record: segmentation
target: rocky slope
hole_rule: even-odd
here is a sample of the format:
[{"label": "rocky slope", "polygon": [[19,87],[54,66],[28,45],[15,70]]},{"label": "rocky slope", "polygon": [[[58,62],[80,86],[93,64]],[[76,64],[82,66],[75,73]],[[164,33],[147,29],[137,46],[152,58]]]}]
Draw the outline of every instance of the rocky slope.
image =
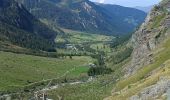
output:
[{"label": "rocky slope", "polygon": [[166,92],[166,96],[169,90],[170,92],[170,79],[165,77],[162,77],[157,83],[153,85],[148,87],[141,90],[138,94],[131,97],[130,96],[130,100],[147,100],[151,99],[155,100],[156,99],[161,95],[165,94]]},{"label": "rocky slope", "polygon": [[132,40],[134,47],[134,51],[132,57],[132,61],[130,69],[129,67],[127,73],[132,73],[139,69],[143,66],[153,63],[153,55],[152,51],[153,51],[159,47],[159,46],[165,39],[170,33],[167,32],[170,26],[170,16],[168,10],[169,9],[168,6],[170,5],[163,3],[162,3],[159,5],[154,7],[154,8],[150,13],[143,24],[142,25],[137,32],[133,35]]},{"label": "rocky slope", "polygon": [[[146,13],[142,12],[143,11],[133,9],[131,8],[127,8],[119,6],[111,6],[113,10],[110,10],[106,9],[108,5],[102,6],[94,4],[96,3],[91,2],[88,0],[16,0],[19,2],[23,4],[31,13],[44,22],[52,27],[54,26],[69,29],[83,31],[94,33],[110,35],[118,35],[127,33],[131,32],[140,24],[141,24],[146,16]],[[117,14],[115,10],[118,10],[120,14]],[[126,12],[128,13],[123,13]]]},{"label": "rocky slope", "polygon": [[112,92],[112,96],[111,96],[105,99],[108,100],[157,100],[155,99],[166,100],[168,97],[169,90],[170,88],[169,83],[170,69],[169,71],[170,63],[169,64],[170,56],[170,0],[163,0],[160,4],[154,7],[147,17],[145,21],[135,34],[132,37],[132,42],[134,49],[131,57],[132,59],[129,63],[129,65],[124,67],[125,77],[124,77],[117,82]]}]

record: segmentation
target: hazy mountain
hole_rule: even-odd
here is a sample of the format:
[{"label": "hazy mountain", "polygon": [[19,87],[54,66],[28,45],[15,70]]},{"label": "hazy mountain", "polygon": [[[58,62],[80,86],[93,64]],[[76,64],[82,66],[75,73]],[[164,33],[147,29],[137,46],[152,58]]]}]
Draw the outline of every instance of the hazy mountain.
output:
[{"label": "hazy mountain", "polygon": [[141,24],[144,20],[146,16],[146,14],[144,12],[137,9],[127,7],[123,7],[118,5],[104,4],[96,4],[103,8],[107,10],[110,14],[115,16],[115,18],[120,20],[123,21],[125,22],[123,23],[128,23],[131,27],[132,28],[133,28]]},{"label": "hazy mountain", "polygon": [[[146,15],[144,12],[130,8],[120,7],[122,6],[115,6],[112,10],[114,11],[112,11],[106,8],[110,5],[106,5],[101,6],[87,0],[19,0],[32,14],[41,20],[49,25],[53,26],[57,26],[68,29],[83,31],[94,33],[110,35],[116,35],[125,34],[133,31],[137,25],[138,26],[143,21]],[[122,9],[120,10],[120,14],[117,14],[114,10],[115,9]],[[129,16],[125,15],[130,12]],[[128,11],[126,14],[123,12]]]},{"label": "hazy mountain", "polygon": [[153,5],[146,7],[142,7],[138,6],[134,7],[134,8],[138,9],[147,13],[150,12],[153,7]]}]

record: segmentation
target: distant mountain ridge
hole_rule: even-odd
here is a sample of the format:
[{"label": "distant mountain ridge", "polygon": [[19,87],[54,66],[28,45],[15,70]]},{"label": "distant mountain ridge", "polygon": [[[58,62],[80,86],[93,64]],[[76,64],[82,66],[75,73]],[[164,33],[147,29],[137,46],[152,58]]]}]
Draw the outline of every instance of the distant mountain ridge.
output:
[{"label": "distant mountain ridge", "polygon": [[149,13],[154,6],[152,4],[151,6],[143,7],[138,6],[134,7],[134,8],[138,9],[147,13]]},{"label": "distant mountain ridge", "polygon": [[141,24],[139,23],[142,23],[145,18],[145,16],[146,14],[140,10],[128,7],[123,7],[119,5],[105,4],[98,4],[100,3],[96,4],[102,7],[108,11],[110,11],[108,12],[112,15],[115,15],[117,18],[118,19],[124,20],[123,21],[128,23],[132,25],[132,27],[136,27],[137,26]]},{"label": "distant mountain ridge", "polygon": [[[120,12],[121,14],[116,14],[115,15],[114,10],[112,11],[107,9],[106,4],[105,6],[97,5],[94,3],[87,0],[18,0],[18,2],[22,3],[27,9],[31,13],[38,18],[43,22],[47,23],[52,27],[54,26],[69,29],[93,33],[109,35],[118,35],[125,34],[131,32],[135,29],[135,27],[141,24],[144,20],[147,14],[139,10],[135,10],[131,8],[125,8],[120,6],[115,9],[125,9],[123,10],[128,11],[133,10],[135,14],[135,15],[130,12],[131,14],[130,18],[123,18],[127,16],[123,14],[125,13],[124,12]],[[124,16],[123,17],[120,15],[122,14]],[[125,10],[128,9],[130,10]]]}]

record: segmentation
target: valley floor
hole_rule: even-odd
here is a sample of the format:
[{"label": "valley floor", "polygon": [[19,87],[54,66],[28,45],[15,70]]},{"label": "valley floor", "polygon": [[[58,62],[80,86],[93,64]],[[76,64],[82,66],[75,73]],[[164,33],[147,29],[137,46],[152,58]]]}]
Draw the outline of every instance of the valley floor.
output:
[{"label": "valley floor", "polygon": [[1,55],[0,62],[0,74],[1,72],[0,79],[0,90],[3,91],[9,90],[25,86],[25,85],[32,84],[39,81],[51,79],[60,78],[71,78],[86,77],[87,75],[88,65],[89,63],[93,63],[95,60],[88,56],[74,57],[71,60],[69,57],[61,59],[42,57],[27,55],[21,54],[17,54],[6,52],[4,52],[0,51],[0,57]]}]

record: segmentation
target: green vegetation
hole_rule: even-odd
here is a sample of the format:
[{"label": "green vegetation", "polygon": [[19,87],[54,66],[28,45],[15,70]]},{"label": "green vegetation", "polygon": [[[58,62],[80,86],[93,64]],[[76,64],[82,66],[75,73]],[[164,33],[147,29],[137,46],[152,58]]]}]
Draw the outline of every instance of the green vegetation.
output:
[{"label": "green vegetation", "polygon": [[162,13],[162,14],[157,16],[156,18],[155,16],[154,23],[152,24],[152,28],[158,28],[160,26],[162,19],[166,17],[166,13]]},{"label": "green vegetation", "polygon": [[59,34],[56,38],[56,42],[58,43],[62,43],[66,42],[74,44],[87,43],[91,42],[90,43],[102,41],[101,42],[107,41],[111,41],[114,37],[112,36],[108,36],[96,34],[82,32],[69,30],[65,29],[63,29],[65,33],[63,34]]},{"label": "green vegetation", "polygon": [[106,74],[110,74],[112,71],[112,69],[111,68],[99,67],[91,67],[88,71],[88,75],[91,76],[102,75]]},{"label": "green vegetation", "polygon": [[113,75],[105,75],[103,76],[99,76],[96,78],[91,82],[86,83],[82,84],[72,85],[67,85],[63,87],[61,87],[55,90],[51,91],[48,92],[50,100],[51,99],[53,99],[58,100],[58,96],[60,96],[64,98],[62,99],[69,100],[104,100],[102,99],[110,95],[110,91],[111,91],[113,87],[113,83],[115,82],[114,79]]},{"label": "green vegetation", "polygon": [[111,55],[110,59],[111,57],[111,62],[115,64],[118,64],[125,60],[129,57],[131,56],[133,49],[132,47],[125,47],[123,50],[119,51],[114,55]]},{"label": "green vegetation", "polygon": [[[117,79],[120,79],[123,74],[122,73],[123,65],[127,64],[130,60],[129,54],[128,54],[129,56],[122,60],[122,62],[117,63],[113,63],[111,59],[112,59],[113,56],[117,56],[116,55],[119,50],[119,55],[123,54],[131,48],[125,45],[127,44],[125,42],[123,45],[119,46],[115,49],[112,51],[118,51],[111,54],[113,55],[111,57],[109,53],[109,57],[110,60],[103,62],[103,60],[101,56],[105,55],[104,57],[106,56],[104,52],[100,52],[98,53],[102,55],[96,55],[92,57],[95,58],[99,61],[94,63],[97,66],[93,68],[93,67],[88,70],[91,76],[92,75],[99,75],[94,78],[92,82],[85,83],[83,84],[69,85],[69,84],[63,87],[57,88],[59,89],[53,90],[48,92],[50,100],[51,99],[56,99],[58,100],[58,96],[62,97],[63,99],[76,100],[104,100],[102,99],[110,95],[110,92],[113,88],[114,84],[115,84]],[[106,58],[106,59],[107,60],[108,58]],[[99,72],[99,74],[98,73],[96,72]],[[98,63],[99,62],[101,63]]]},{"label": "green vegetation", "polygon": [[55,51],[54,44],[54,40],[53,40],[55,37],[57,32],[56,32],[49,28],[44,24],[34,17],[27,11],[23,7],[19,7],[16,1],[12,0],[7,0],[9,1],[3,0],[1,0],[0,3],[0,8],[4,10],[0,10],[0,41],[6,42],[22,47],[37,50],[41,50],[50,52]]},{"label": "green vegetation", "polygon": [[154,7],[155,12],[156,11],[160,13],[159,14],[153,18],[153,22],[151,24],[151,28],[158,28],[162,23],[162,21],[166,18],[167,14],[167,12],[166,8],[163,7],[165,6],[158,6],[160,5]]},{"label": "green vegetation", "polygon": [[5,52],[0,52],[0,74],[1,72],[0,79],[0,90],[2,91],[9,90],[14,87],[21,87],[28,84],[43,80],[56,78],[60,77],[66,73],[68,74],[67,78],[69,78],[78,77],[82,75],[86,75],[87,77],[88,66],[86,66],[90,63],[93,63],[95,60],[90,57],[74,57],[71,59],[68,57],[64,59],[46,58],[44,57],[32,56],[21,54],[17,54]]},{"label": "green vegetation", "polygon": [[[130,22],[121,21],[129,15],[134,16],[134,18],[126,20],[133,20],[140,17],[136,23],[136,24],[140,24],[143,20],[146,14],[140,11],[132,10],[132,14],[128,13],[112,16],[111,12],[103,6],[93,4],[93,3],[82,0],[76,1],[72,0],[58,1],[54,0],[48,1],[44,0],[38,1],[19,0],[18,2],[22,2],[27,7],[22,9],[22,6],[18,5],[16,1],[9,0],[9,1],[4,0],[0,2],[2,7],[7,7],[0,11],[1,15],[0,16],[0,70],[0,94],[21,93],[28,95],[36,91],[43,89],[50,82],[49,86],[57,86],[61,84],[57,89],[49,91],[49,98],[57,99],[58,95],[67,100],[101,100],[110,94],[112,87],[122,75],[123,65],[129,62],[130,56],[132,52],[131,46],[127,46],[127,42],[131,34],[123,37],[118,36],[116,39],[114,36],[106,36],[109,35],[124,34],[132,31],[137,26]],[[96,12],[86,12],[85,6],[88,4]],[[89,33],[75,31],[63,29],[64,30],[59,29],[57,25],[61,27],[89,32]],[[142,74],[139,72],[140,76],[134,76],[141,79]],[[34,16],[31,15],[26,9],[29,9]],[[74,85],[74,82],[81,82],[83,83]],[[33,16],[41,18],[41,22]],[[159,21],[162,17],[161,16],[156,24],[160,23]],[[150,71],[150,69],[146,69],[146,73]],[[72,8],[72,3],[76,7]],[[129,8],[128,8],[127,12],[131,12]],[[122,16],[120,19],[116,16]],[[118,84],[116,88],[120,89]],[[102,15],[107,14],[107,17]],[[95,22],[90,22],[95,19]],[[88,76],[93,76],[92,79]],[[46,23],[44,25],[40,22]],[[94,65],[96,66],[90,66],[90,64]],[[38,11],[37,8],[41,8]],[[92,33],[98,33],[96,34],[90,34]],[[104,35],[98,35],[100,34],[106,34]],[[111,53],[113,49],[114,53]],[[58,5],[55,4],[57,1]],[[56,31],[51,30],[52,28]]]},{"label": "green vegetation", "polygon": [[102,42],[100,43],[95,43],[91,45],[90,44],[90,48],[91,48],[97,51],[103,51],[107,53],[111,53],[112,52],[110,46],[110,45],[111,44]]},{"label": "green vegetation", "polygon": [[[76,53],[81,54],[85,54],[89,55],[90,54],[94,54],[98,52],[99,51],[103,51],[108,53],[111,52],[110,43],[114,40],[114,36],[108,36],[96,34],[87,33],[83,32],[75,31],[64,29],[63,28],[64,32],[63,34],[59,34],[56,38],[57,48],[57,52],[60,53],[74,54]],[[74,47],[72,48],[67,48],[66,44],[67,45],[70,45]],[[75,49],[76,47],[76,51]]]},{"label": "green vegetation", "polygon": [[58,96],[63,97],[63,99],[74,100],[103,100],[103,98],[108,97],[110,94],[117,79],[121,77],[120,73],[122,70],[122,66],[129,62],[129,59],[127,59],[122,62],[118,64],[112,64],[108,66],[109,68],[114,69],[114,68],[117,69],[117,70],[109,74],[100,75],[95,77],[92,82],[84,83],[86,84],[69,85],[69,84],[63,87],[57,88],[59,89],[53,90],[48,92],[49,96],[50,99],[54,99],[58,100]]},{"label": "green vegetation", "polygon": [[[44,0],[38,1],[34,0],[30,1],[26,0],[18,0],[18,2],[23,3],[23,4],[29,12],[31,9],[31,13],[38,18],[46,21],[44,22],[48,24],[48,26],[53,27],[55,26],[67,29],[69,29],[93,33],[108,35],[122,35],[126,33],[132,32],[136,26],[142,23],[146,16],[146,13],[142,12],[142,11],[131,8],[129,8],[118,6],[112,5],[114,6],[104,5],[97,5],[91,2],[92,1],[76,0]],[[83,8],[86,6],[85,4],[89,5],[93,11],[89,11]],[[127,21],[123,20],[127,18]],[[126,16],[131,16],[130,18]],[[36,9],[39,8],[38,10]],[[45,14],[43,13],[46,12]],[[115,12],[120,12],[118,13]],[[133,20],[132,22],[130,21]]]},{"label": "green vegetation", "polygon": [[89,66],[80,66],[79,68],[75,68],[72,72],[71,70],[71,73],[67,74],[66,77],[73,77],[78,76],[87,75],[88,69],[89,71]]}]

